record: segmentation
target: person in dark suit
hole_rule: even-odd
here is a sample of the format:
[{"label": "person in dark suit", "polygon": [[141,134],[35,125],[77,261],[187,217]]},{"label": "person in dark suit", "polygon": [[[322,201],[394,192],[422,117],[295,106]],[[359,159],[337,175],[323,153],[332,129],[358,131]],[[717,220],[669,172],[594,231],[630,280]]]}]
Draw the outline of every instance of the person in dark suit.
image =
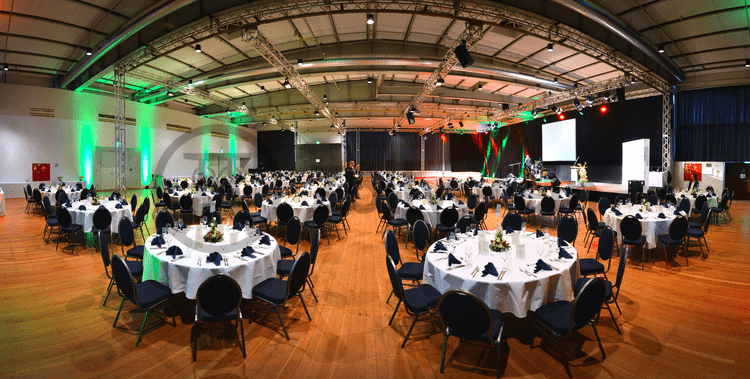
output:
[{"label": "person in dark suit", "polygon": [[699,185],[699,180],[698,182],[696,173],[691,173],[692,180],[691,181],[688,186],[688,191],[695,190],[697,193]]}]

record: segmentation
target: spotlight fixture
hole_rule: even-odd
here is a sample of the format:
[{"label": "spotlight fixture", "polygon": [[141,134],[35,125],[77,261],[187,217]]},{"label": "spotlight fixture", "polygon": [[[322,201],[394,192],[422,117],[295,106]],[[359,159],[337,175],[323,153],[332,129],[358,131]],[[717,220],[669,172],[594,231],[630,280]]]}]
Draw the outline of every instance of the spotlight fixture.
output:
[{"label": "spotlight fixture", "polygon": [[658,48],[658,52],[660,53],[664,53],[665,52],[664,48],[665,46],[664,44],[660,44]]},{"label": "spotlight fixture", "polygon": [[556,76],[554,79],[553,77],[553,82],[556,83],[558,83],[558,79]]},{"label": "spotlight fixture", "polygon": [[326,93],[325,95],[324,93],[323,98],[324,101],[328,99]]},{"label": "spotlight fixture", "polygon": [[201,46],[200,44],[196,44],[195,48],[195,52],[197,53],[201,53],[202,51]]},{"label": "spotlight fixture", "polygon": [[[631,76],[630,78],[630,82],[631,84],[635,84],[636,83],[636,79],[635,76]],[[750,63],[750,60],[747,62]],[[748,67],[748,65],[745,66]]]},{"label": "spotlight fixture", "polygon": [[509,104],[504,104],[506,103],[502,104],[501,105],[502,110],[509,110],[510,106]]},{"label": "spotlight fixture", "polygon": [[338,117],[339,116],[338,112],[335,112],[335,117]]},{"label": "spotlight fixture", "polygon": [[400,129],[401,128],[401,124],[397,124],[397,129]]},{"label": "spotlight fixture", "polygon": [[367,19],[366,23],[369,25],[373,25],[375,23],[374,16],[373,14],[367,14]]},{"label": "spotlight fixture", "polygon": [[188,84],[188,86],[193,86],[193,82],[192,79],[189,79]]},{"label": "spotlight fixture", "polygon": [[454,126],[451,121],[450,123],[449,121],[448,126],[450,129],[454,128]]},{"label": "spotlight fixture", "polygon": [[302,58],[298,58],[297,63],[298,66],[302,66],[303,64],[303,60]]},{"label": "spotlight fixture", "polygon": [[454,53],[459,62],[464,69],[472,65],[474,61],[467,49],[465,40],[463,40],[461,44],[460,44],[454,49]]},{"label": "spotlight fixture", "polygon": [[5,63],[3,67],[4,72],[5,71],[8,71],[9,69],[9,67],[7,63]]},{"label": "spotlight fixture", "polygon": [[535,109],[534,108],[531,112],[531,114],[535,119],[538,115],[538,111]]},{"label": "spotlight fixture", "polygon": [[750,67],[750,59],[746,59],[745,63],[745,67]]},{"label": "spotlight fixture", "polygon": [[314,112],[314,113],[316,116],[320,115],[319,109],[318,111],[317,108]]},{"label": "spotlight fixture", "polygon": [[593,105],[594,100],[593,96],[587,96],[587,97],[585,101],[586,105],[590,106]]},{"label": "spotlight fixture", "polygon": [[605,92],[603,95],[604,100],[608,102],[612,101],[611,96],[609,92]]},{"label": "spotlight fixture", "polygon": [[576,97],[573,101],[573,103],[575,106],[579,111],[582,111],[584,107]]},{"label": "spotlight fixture", "polygon": [[481,91],[483,88],[482,84],[481,83],[477,85],[477,91]]},{"label": "spotlight fixture", "polygon": [[413,108],[406,112],[406,117],[409,124],[413,124],[415,123],[414,110]]},{"label": "spotlight fixture", "polygon": [[550,42],[547,46],[547,51],[552,52],[554,49],[552,42],[551,44]]},{"label": "spotlight fixture", "polygon": [[367,81],[368,84],[372,84],[373,82],[372,78],[368,76]]},{"label": "spotlight fixture", "polygon": [[86,54],[87,56],[91,56],[92,54],[92,50],[91,48],[87,48]]},{"label": "spotlight fixture", "polygon": [[266,91],[265,86],[261,85],[260,88],[261,91]]},{"label": "spotlight fixture", "polygon": [[444,83],[444,79],[442,78],[438,78],[437,82],[436,83],[437,86],[442,86]]},{"label": "spotlight fixture", "polygon": [[167,95],[170,97],[174,96],[173,92],[170,90],[168,92],[167,90]]},{"label": "spotlight fixture", "polygon": [[332,129],[334,129],[334,125],[332,123],[330,127]]},{"label": "spotlight fixture", "polygon": [[459,121],[459,125],[462,129],[464,126],[464,125],[462,121]]},{"label": "spotlight fixture", "polygon": [[288,80],[288,78],[285,78],[285,82],[284,80],[283,85],[286,89],[291,89],[292,87],[291,83]]},{"label": "spotlight fixture", "polygon": [[564,110],[560,107],[556,107],[555,111],[559,116],[563,111]]}]

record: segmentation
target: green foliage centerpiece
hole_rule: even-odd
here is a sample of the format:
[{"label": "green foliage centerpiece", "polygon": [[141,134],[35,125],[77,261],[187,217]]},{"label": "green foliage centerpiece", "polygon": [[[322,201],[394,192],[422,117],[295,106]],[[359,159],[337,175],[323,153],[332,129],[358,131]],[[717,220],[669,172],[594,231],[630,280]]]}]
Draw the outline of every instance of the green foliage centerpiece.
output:
[{"label": "green foliage centerpiece", "polygon": [[211,243],[218,243],[222,241],[223,239],[223,234],[218,231],[216,225],[217,224],[211,224],[211,228],[208,233],[205,234],[203,238],[204,242]]},{"label": "green foliage centerpiece", "polygon": [[498,252],[502,252],[507,251],[510,247],[509,243],[503,239],[503,230],[497,230],[495,234],[495,238],[490,242],[489,246],[491,251]]},{"label": "green foliage centerpiece", "polygon": [[99,205],[101,204],[97,195],[91,197],[91,205]]},{"label": "green foliage centerpiece", "polygon": [[650,212],[651,210],[650,205],[647,200],[648,199],[643,199],[642,202],[639,212]]}]

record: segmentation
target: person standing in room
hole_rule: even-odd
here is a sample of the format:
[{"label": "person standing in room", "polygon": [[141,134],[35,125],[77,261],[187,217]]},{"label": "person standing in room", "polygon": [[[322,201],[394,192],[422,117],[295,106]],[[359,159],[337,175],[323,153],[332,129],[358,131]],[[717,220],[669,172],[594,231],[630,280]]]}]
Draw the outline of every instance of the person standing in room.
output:
[{"label": "person standing in room", "polygon": [[699,181],[697,179],[697,174],[693,172],[692,174],[691,172],[691,178],[692,178],[688,186],[688,191],[695,190],[697,193],[699,185]]},{"label": "person standing in room", "polygon": [[350,161],[347,166],[347,167],[345,171],[345,179],[349,186],[349,188],[353,188],[353,187],[356,182],[355,165],[354,161]]},{"label": "person standing in room", "polygon": [[530,168],[526,167],[525,169],[524,167],[524,176],[523,178],[527,189],[535,189],[536,187],[536,179],[534,175],[531,172]]}]

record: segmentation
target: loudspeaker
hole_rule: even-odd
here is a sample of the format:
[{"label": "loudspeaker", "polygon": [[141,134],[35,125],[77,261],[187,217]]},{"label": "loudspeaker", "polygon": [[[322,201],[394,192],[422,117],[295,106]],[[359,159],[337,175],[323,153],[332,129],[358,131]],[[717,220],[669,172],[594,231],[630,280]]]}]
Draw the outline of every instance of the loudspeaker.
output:
[{"label": "loudspeaker", "polygon": [[406,119],[407,117],[408,124],[414,124],[415,122],[415,118],[413,113],[411,112],[407,112],[406,115]]},{"label": "loudspeaker", "polygon": [[506,103],[502,104],[502,110],[508,110],[510,108],[509,104],[504,104]]},{"label": "loudspeaker", "polygon": [[465,45],[466,44],[461,44],[455,48],[454,52],[462,67],[466,68],[472,65],[474,62]]},{"label": "loudspeaker", "polygon": [[616,94],[618,101],[623,102],[621,101],[625,101],[625,91],[623,87],[620,87],[616,89]]}]

